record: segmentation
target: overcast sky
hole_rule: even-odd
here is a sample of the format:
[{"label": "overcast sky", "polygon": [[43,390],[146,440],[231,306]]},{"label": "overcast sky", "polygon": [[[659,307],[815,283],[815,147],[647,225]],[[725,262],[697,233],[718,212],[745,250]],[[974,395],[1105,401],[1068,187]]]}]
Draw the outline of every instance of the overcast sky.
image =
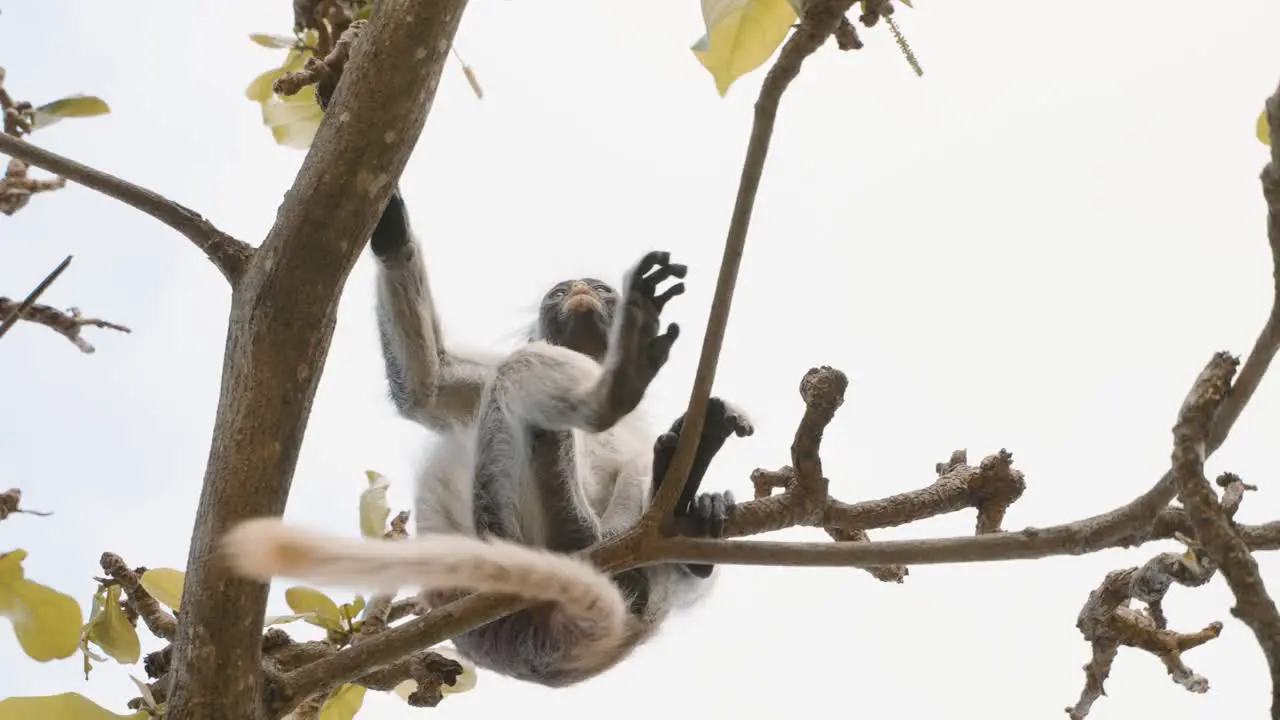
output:
[{"label": "overcast sky", "polygon": [[[760,431],[725,448],[706,484],[749,496],[749,470],[787,464],[804,370],[826,363],[849,373],[848,399],[828,431],[823,456],[833,495],[851,502],[922,487],[953,448],[969,448],[971,461],[1007,447],[1029,483],[1005,526],[1045,526],[1108,510],[1149,488],[1168,465],[1175,411],[1214,350],[1248,351],[1269,307],[1271,276],[1258,174],[1266,155],[1253,122],[1280,75],[1280,3],[1248,2],[1208,16],[1203,3],[1143,0],[1099,6],[995,0],[978,4],[919,1],[896,16],[926,70],[916,79],[884,26],[862,31],[864,51],[820,50],[784,99],[746,251],[715,391],[753,410]],[[691,267],[687,293],[666,311],[687,329],[646,401],[655,420],[673,419],[686,403],[762,72],[744,78],[722,99],[688,47],[704,32],[697,0],[641,5],[564,0],[557,2],[472,2],[456,42],[487,92],[478,102],[452,59],[403,183],[450,339],[506,346],[551,282],[587,272],[615,278],[647,249],[668,249]],[[596,718],[721,717],[855,711],[866,717],[1056,718],[1078,696],[1090,650],[1073,625],[1083,601],[1108,571],[1142,563],[1166,545],[1002,565],[913,567],[905,585],[883,585],[859,570],[728,567],[712,599],[676,620],[624,665],[574,689],[550,690],[482,674],[475,692],[449,699],[435,712],[464,719],[541,712]],[[0,294],[22,296],[69,252],[76,261],[43,299],[130,326],[133,335],[88,331],[99,352],[87,356],[47,329],[21,325],[0,345],[0,486],[21,486],[28,507],[56,512],[50,519],[21,516],[0,523],[0,549],[26,548],[28,576],[74,594],[88,610],[99,554],[110,549],[134,565],[182,568],[210,441],[230,295],[219,273],[183,238],[145,215],[77,186],[0,220]],[[195,207],[226,231],[257,244],[269,228],[304,153],[275,146],[243,87],[284,56],[250,43],[248,32],[289,32],[289,2],[107,3],[3,3],[0,48],[11,94],[38,103],[78,91],[102,95],[114,113],[37,132],[33,141]],[[393,477],[392,506],[410,507],[411,475],[430,436],[395,415],[386,394],[373,318],[373,260],[366,252],[350,278],[288,505],[292,521],[358,533],[355,504],[368,467]],[[1220,577],[1203,589],[1173,588],[1165,605],[1173,628],[1189,632],[1222,619],[1224,636],[1185,657],[1213,686],[1199,697],[1172,683],[1154,657],[1122,651],[1094,719],[1263,717],[1271,699],[1264,660],[1248,629],[1229,615],[1230,594]],[[1270,377],[1207,472],[1235,471],[1263,490],[1246,498],[1239,520],[1276,520],[1280,379]],[[76,690],[120,712],[143,669],[101,665],[85,684],[78,657],[42,666],[24,659],[8,630],[0,634],[0,697]],[[974,513],[966,512],[872,535],[878,539],[970,534]],[[419,717],[394,696],[368,696],[367,717]],[[1277,558],[1259,557],[1264,575],[1280,593]],[[820,531],[790,530],[776,537],[825,541]],[[280,583],[268,612],[285,611]]]}]

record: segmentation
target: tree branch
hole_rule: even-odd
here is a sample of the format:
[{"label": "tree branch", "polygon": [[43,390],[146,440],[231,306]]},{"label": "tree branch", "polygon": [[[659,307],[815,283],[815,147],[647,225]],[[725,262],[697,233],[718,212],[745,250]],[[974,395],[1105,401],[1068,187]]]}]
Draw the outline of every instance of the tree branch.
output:
[{"label": "tree branch", "polygon": [[6,297],[0,296],[0,316],[8,316],[12,311],[17,318],[47,327],[65,337],[84,353],[90,354],[95,352],[95,347],[81,336],[81,329],[85,327],[96,327],[110,329],[126,333],[132,332],[128,327],[96,318],[83,316],[78,308],[73,308],[63,311],[48,305],[33,303],[24,310],[15,313],[22,305]]},{"label": "tree branch", "polygon": [[127,204],[149,215],[181,233],[206,255],[234,287],[253,251],[249,245],[222,232],[196,212],[149,190],[41,148],[16,137],[0,133],[0,152],[51,172]]},{"label": "tree branch", "polygon": [[[607,573],[660,562],[861,567],[876,570],[890,580],[906,574],[902,565],[997,561],[1083,554],[1170,537],[1187,523],[1181,510],[1168,507],[1176,492],[1173,473],[1168,472],[1150,489],[1126,505],[1106,513],[1049,528],[996,533],[1005,510],[1026,487],[1020,473],[1009,468],[1010,457],[1003,451],[976,468],[959,468],[956,457],[938,467],[939,479],[931,489],[851,506],[825,497],[825,481],[818,483],[811,472],[807,482],[822,489],[822,512],[816,521],[841,541],[831,544],[724,541],[655,535],[649,527],[668,516],[691,466],[692,443],[684,436],[697,437],[710,391],[755,192],[759,182],[778,100],[806,55],[811,54],[827,35],[815,35],[818,13],[835,12],[835,17],[821,15],[822,27],[834,29],[850,3],[837,1],[810,11],[800,29],[785,45],[776,65],[794,64],[771,70],[762,90],[711,314],[680,445],[661,491],[638,527],[592,549],[586,554]],[[354,647],[294,671],[285,678],[296,697],[332,682],[346,682],[412,653],[529,606],[517,598],[469,596],[371,638]],[[922,513],[939,514],[971,506],[979,508],[978,537],[869,542],[862,538],[866,528],[901,524]],[[791,474],[757,471],[758,499],[736,506],[727,530],[730,535],[764,531],[761,526],[795,513],[794,524],[814,515],[786,495],[770,498],[762,489],[792,484],[794,470]],[[1206,455],[1220,446],[1276,353],[1260,342],[1244,365],[1253,385],[1231,391],[1212,421]],[[1241,534],[1254,549],[1280,549],[1280,522],[1240,529]],[[1191,398],[1220,373],[1229,358],[1219,355],[1205,368],[1192,390]]]},{"label": "tree branch", "polygon": [[[226,529],[252,517],[279,516],[284,510],[311,406],[331,341],[338,303],[346,278],[358,258],[423,127],[466,0],[379,0],[345,70],[323,121],[266,239],[253,255],[233,293],[221,389],[210,453],[187,561],[182,617],[173,652],[173,692],[166,709],[171,720],[210,720],[269,717],[262,691],[261,636],[268,586],[237,577],[215,556],[218,539]],[[352,649],[358,652],[393,635],[394,629]],[[392,661],[418,648],[408,648],[387,659]]]}]

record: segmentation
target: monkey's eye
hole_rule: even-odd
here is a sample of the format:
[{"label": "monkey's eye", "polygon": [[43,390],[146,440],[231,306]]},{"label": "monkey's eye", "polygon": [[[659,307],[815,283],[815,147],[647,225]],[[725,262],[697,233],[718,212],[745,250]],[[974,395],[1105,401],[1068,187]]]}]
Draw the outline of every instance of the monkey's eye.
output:
[{"label": "monkey's eye", "polygon": [[553,290],[550,295],[551,299],[558,299],[562,297],[567,293],[566,289],[562,288],[558,288]]},{"label": "monkey's eye", "polygon": [[592,287],[597,293],[604,294],[609,294],[612,292],[611,288],[605,285],[596,285]]}]

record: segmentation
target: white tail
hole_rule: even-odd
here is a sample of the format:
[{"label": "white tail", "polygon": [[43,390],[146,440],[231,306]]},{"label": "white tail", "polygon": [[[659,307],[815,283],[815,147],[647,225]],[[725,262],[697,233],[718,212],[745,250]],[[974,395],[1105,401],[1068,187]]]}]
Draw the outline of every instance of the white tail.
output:
[{"label": "white tail", "polygon": [[451,534],[427,534],[411,540],[384,541],[340,537],[289,527],[276,518],[260,518],[241,523],[224,535],[221,548],[229,564],[241,574],[265,582],[274,577],[288,577],[320,584],[344,585],[375,592],[391,592],[407,585],[420,588],[518,595],[532,601],[551,601],[559,604],[567,614],[599,638],[623,637],[628,610],[624,598],[611,579],[584,560],[513,543]]}]

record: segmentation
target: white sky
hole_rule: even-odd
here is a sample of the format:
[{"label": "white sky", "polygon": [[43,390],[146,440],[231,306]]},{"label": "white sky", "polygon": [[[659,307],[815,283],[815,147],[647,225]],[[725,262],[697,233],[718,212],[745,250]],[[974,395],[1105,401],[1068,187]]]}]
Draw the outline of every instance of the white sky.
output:
[{"label": "white sky", "polygon": [[[803,371],[827,363],[850,374],[848,400],[827,433],[825,471],[838,498],[853,501],[922,487],[953,448],[968,447],[972,461],[1005,446],[1028,477],[1028,491],[1009,513],[1007,527],[1046,526],[1115,507],[1147,488],[1168,465],[1175,412],[1193,378],[1216,349],[1247,352],[1269,306],[1271,275],[1258,173],[1266,157],[1252,124],[1280,74],[1280,3],[1250,2],[1207,16],[1202,3],[1135,0],[1092,13],[1076,3],[918,3],[896,15],[927,71],[915,79],[883,26],[862,33],[868,48],[852,54],[823,48],[786,96],[758,201],[715,391],[755,411],[760,432],[725,448],[707,484],[749,495],[748,471],[787,463]],[[472,2],[457,41],[487,92],[479,103],[452,60],[404,183],[450,338],[473,343],[506,342],[550,282],[585,271],[617,276],[646,249],[670,249],[691,267],[689,291],[667,311],[687,329],[647,404],[664,423],[682,411],[696,359],[762,71],[737,83],[724,100],[687,47],[703,32],[697,0],[642,5],[568,0],[552,3]],[[133,335],[90,332],[99,353],[84,356],[62,338],[35,325],[16,328],[0,351],[0,486],[22,486],[27,506],[57,513],[47,520],[23,515],[0,524],[0,547],[29,549],[28,576],[76,595],[87,609],[101,551],[112,550],[134,565],[183,568],[216,405],[229,293],[221,277],[182,237],[140,213],[77,186],[0,220],[0,293],[21,296],[68,252],[77,259],[44,299],[131,326]],[[881,585],[859,570],[729,567],[710,601],[676,621],[624,666],[579,687],[556,692],[483,674],[474,693],[448,699],[436,712],[459,718],[534,711],[604,718],[771,716],[839,710],[875,717],[1057,717],[1078,696],[1090,650],[1073,625],[1084,599],[1109,570],[1141,563],[1164,546],[990,566],[915,567],[904,585]],[[260,242],[304,154],[275,146],[243,88],[284,54],[252,45],[248,32],[288,32],[289,2],[101,3],[5,2],[0,20],[0,57],[14,96],[40,102],[79,91],[104,96],[114,114],[37,132],[35,142],[188,203],[233,235]],[[368,467],[394,477],[393,506],[406,509],[425,433],[396,417],[387,401],[373,322],[372,260],[366,253],[351,276],[288,506],[291,520],[358,531],[354,505]],[[1186,658],[1213,686],[1197,697],[1172,683],[1154,657],[1122,652],[1094,719],[1262,717],[1270,697],[1264,661],[1248,629],[1230,616],[1226,584],[1218,578],[1206,589],[1173,589],[1166,605],[1173,627],[1188,632],[1220,618],[1225,635]],[[1276,519],[1275,427],[1280,427],[1280,380],[1269,379],[1208,471],[1234,470],[1263,490],[1247,497],[1240,520]],[[77,690],[119,711],[134,689],[119,665],[100,666],[86,685],[76,658],[41,666],[24,659],[8,631],[0,634],[0,697]],[[873,536],[878,539],[969,534],[972,511]],[[411,717],[397,697],[369,695],[363,717]],[[1280,593],[1277,558],[1261,556],[1263,572]],[[778,537],[823,541],[820,531],[791,530]],[[285,610],[278,590],[269,611]]]}]

